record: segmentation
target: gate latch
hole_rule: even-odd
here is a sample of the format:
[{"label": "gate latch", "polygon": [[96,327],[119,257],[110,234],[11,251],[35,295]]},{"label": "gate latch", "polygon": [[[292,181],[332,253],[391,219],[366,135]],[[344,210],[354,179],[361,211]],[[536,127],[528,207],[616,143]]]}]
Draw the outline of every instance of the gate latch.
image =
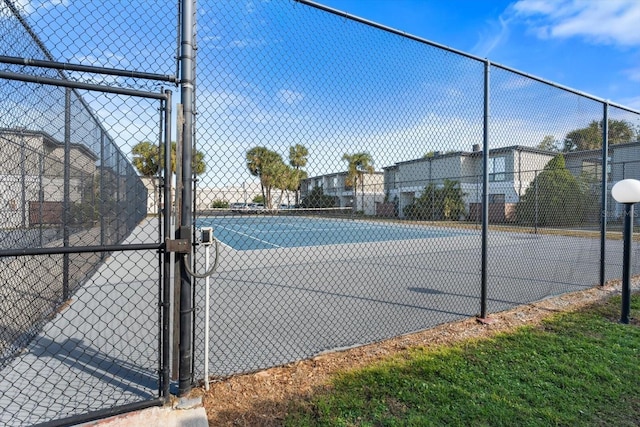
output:
[{"label": "gate latch", "polygon": [[166,252],[185,253],[190,253],[190,245],[188,239],[175,239],[165,238],[165,248]]}]

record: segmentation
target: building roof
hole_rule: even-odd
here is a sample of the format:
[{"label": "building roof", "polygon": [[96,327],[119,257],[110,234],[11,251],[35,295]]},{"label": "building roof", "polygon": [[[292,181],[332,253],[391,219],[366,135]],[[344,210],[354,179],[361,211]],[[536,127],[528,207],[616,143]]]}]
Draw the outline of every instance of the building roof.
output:
[{"label": "building roof", "polygon": [[[482,156],[483,150],[478,150],[476,151],[453,151],[440,154],[436,152],[433,157],[423,157],[406,161],[396,162],[395,165],[383,167],[384,170],[396,168],[399,165],[432,161],[431,160],[455,157],[477,157]],[[553,154],[553,152],[525,146],[517,145],[502,147],[491,149],[489,151],[490,155],[497,154],[504,152],[515,151],[521,151],[542,154]]]},{"label": "building roof", "polygon": [[[49,134],[43,131],[34,131],[25,129],[13,128],[15,129],[0,128],[0,135],[12,135],[20,137],[28,136],[29,137],[40,137],[43,139],[43,143],[48,146],[57,148],[64,147],[64,142],[59,141]],[[90,148],[83,144],[75,143],[70,143],[71,147],[81,152],[86,156],[94,161],[98,160],[98,155],[91,150]]]},{"label": "building roof", "polygon": [[[302,180],[303,181],[314,179],[344,175],[346,176],[349,173],[346,171],[342,171],[340,172],[336,172],[327,174],[319,175],[308,177]],[[382,171],[375,171],[372,173],[367,173],[367,175],[382,175],[385,173]]]},{"label": "building roof", "polygon": [[[498,154],[506,152],[515,151],[554,156],[558,154],[562,154],[566,157],[582,157],[599,155],[603,152],[599,149],[578,151],[566,152],[561,152],[551,151],[520,145],[509,146],[494,148],[489,150],[490,155]],[[431,161],[435,159],[440,159],[454,157],[481,157],[483,152],[481,149],[477,151],[458,151],[441,154],[436,153],[433,157],[423,157],[405,161],[397,162],[393,165],[383,167],[383,170],[391,170],[396,169],[401,165]],[[628,147],[636,145],[640,146],[640,141],[621,144],[614,144],[609,146],[609,151],[619,148]]]}]

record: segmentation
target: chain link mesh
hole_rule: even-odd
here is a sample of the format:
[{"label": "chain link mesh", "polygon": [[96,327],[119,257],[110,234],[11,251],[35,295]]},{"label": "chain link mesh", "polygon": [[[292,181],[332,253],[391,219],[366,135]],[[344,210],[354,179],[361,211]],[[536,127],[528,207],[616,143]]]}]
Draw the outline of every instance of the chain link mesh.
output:
[{"label": "chain link mesh", "polygon": [[[193,270],[203,272],[217,259],[216,272],[207,279],[195,279],[194,379],[204,378],[206,304],[210,308],[209,377],[223,377],[291,362],[328,351],[374,342],[482,313],[482,277],[486,277],[489,313],[598,284],[601,265],[607,280],[621,277],[621,207],[609,197],[611,186],[623,178],[640,178],[638,143],[640,115],[624,108],[608,106],[609,152],[602,161],[604,102],[458,52],[293,1],[247,3],[225,0],[198,4],[194,147],[194,226],[212,227],[220,246],[196,245]],[[0,276],[3,280],[0,332],[1,423],[18,426],[157,398],[160,366],[160,263],[156,251],[46,253],[50,249],[163,242],[158,219],[147,217],[163,206],[157,182],[162,124],[157,100],[33,83],[23,80],[0,80],[0,251],[42,249],[38,254],[0,257]],[[4,2],[0,4],[1,55],[136,71],[167,76],[158,80],[0,63],[0,71],[158,93],[177,72],[177,5],[153,2]],[[607,218],[604,264],[600,253],[602,218]],[[486,264],[483,259],[483,225],[488,231]],[[211,290],[210,302],[204,299],[207,283]],[[489,149],[485,154],[485,119]],[[640,264],[635,250],[634,273]]]},{"label": "chain link mesh", "polygon": [[[196,224],[212,226],[223,244],[218,271],[211,279],[211,332],[210,375],[221,376],[251,371],[308,357],[328,350],[369,343],[480,313],[483,177],[484,62],[304,5],[285,2],[247,5],[235,2],[218,2],[214,10],[199,12],[197,124],[197,147],[207,158],[207,170],[197,177]],[[599,275],[602,160],[602,133],[592,146],[571,146],[571,137],[585,132],[580,129],[602,126],[603,103],[497,66],[489,67],[488,251],[487,266],[488,310],[492,312],[595,285]],[[197,281],[196,378],[202,378],[204,317],[203,280]],[[637,142],[638,115],[611,111],[609,120],[623,122],[632,132],[616,143]],[[607,279],[620,277],[620,240],[608,240]],[[620,208],[610,202],[610,213]]]}]

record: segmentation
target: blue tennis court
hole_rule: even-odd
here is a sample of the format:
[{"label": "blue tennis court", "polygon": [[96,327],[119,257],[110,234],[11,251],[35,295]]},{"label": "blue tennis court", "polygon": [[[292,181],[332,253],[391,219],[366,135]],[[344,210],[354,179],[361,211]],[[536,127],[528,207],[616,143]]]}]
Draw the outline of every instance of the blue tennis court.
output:
[{"label": "blue tennis court", "polygon": [[209,226],[214,228],[214,235],[220,241],[236,250],[270,249],[330,245],[340,244],[439,238],[467,235],[474,233],[450,229],[415,225],[408,225],[358,220],[299,217],[243,216],[245,217],[214,217],[198,218],[197,227]]}]

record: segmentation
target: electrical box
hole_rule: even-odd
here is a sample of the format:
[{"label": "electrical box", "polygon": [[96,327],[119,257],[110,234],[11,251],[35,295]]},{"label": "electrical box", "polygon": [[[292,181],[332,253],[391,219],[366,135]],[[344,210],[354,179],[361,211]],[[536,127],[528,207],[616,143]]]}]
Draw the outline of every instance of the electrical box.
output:
[{"label": "electrical box", "polygon": [[214,239],[213,234],[213,228],[211,227],[202,227],[201,230],[201,242],[202,244],[207,246],[212,244]]}]

